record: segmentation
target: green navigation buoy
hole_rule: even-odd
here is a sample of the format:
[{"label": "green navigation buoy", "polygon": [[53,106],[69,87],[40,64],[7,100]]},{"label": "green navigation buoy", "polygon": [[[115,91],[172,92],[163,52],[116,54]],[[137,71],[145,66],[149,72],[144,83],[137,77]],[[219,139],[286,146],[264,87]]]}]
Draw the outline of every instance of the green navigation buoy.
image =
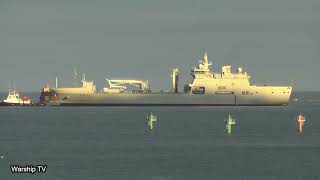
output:
[{"label": "green navigation buoy", "polygon": [[155,115],[153,115],[152,111],[151,114],[147,117],[148,121],[148,124],[151,130],[153,129],[154,125],[154,124],[157,120]]},{"label": "green navigation buoy", "polygon": [[226,128],[227,130],[227,134],[230,135],[232,134],[232,125],[235,125],[235,120],[231,115],[227,115],[229,116],[225,119]]}]

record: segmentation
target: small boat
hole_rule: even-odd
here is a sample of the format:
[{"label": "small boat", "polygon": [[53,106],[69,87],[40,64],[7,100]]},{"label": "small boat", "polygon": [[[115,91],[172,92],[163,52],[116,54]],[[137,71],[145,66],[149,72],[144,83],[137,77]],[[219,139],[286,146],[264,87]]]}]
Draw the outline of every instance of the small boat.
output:
[{"label": "small boat", "polygon": [[15,91],[12,91],[8,93],[7,99],[6,99],[0,102],[0,106],[31,106],[32,104],[32,103],[28,97],[26,96],[25,95],[23,99],[20,98],[19,93]]}]

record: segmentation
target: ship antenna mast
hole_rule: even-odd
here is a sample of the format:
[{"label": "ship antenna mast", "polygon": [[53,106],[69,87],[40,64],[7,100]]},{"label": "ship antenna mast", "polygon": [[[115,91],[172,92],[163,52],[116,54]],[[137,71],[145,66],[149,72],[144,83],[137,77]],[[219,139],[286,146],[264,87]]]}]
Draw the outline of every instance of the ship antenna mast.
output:
[{"label": "ship antenna mast", "polygon": [[293,86],[294,82],[294,80],[291,80],[291,84],[289,85]]},{"label": "ship antenna mast", "polygon": [[16,91],[16,87],[15,82],[13,82],[14,90],[15,91]]},{"label": "ship antenna mast", "polygon": [[73,69],[73,86],[76,87],[77,85],[77,78],[78,72],[77,74],[77,69],[75,66]]},{"label": "ship antenna mast", "polygon": [[11,80],[9,80],[9,94],[11,91]]},{"label": "ship antenna mast", "polygon": [[208,56],[206,51],[204,57],[204,62],[208,62]]},{"label": "ship antenna mast", "polygon": [[57,90],[58,87],[58,79],[57,74],[55,80],[55,86]]}]

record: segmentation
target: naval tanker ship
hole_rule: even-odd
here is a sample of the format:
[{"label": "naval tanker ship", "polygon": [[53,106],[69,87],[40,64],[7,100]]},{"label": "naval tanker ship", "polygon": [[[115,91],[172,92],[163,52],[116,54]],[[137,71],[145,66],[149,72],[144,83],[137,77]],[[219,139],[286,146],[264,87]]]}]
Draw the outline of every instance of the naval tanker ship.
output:
[{"label": "naval tanker ship", "polygon": [[[227,105],[232,106],[277,106],[288,105],[292,90],[292,85],[264,85],[251,84],[249,75],[241,67],[237,68],[236,72],[232,72],[230,65],[224,65],[221,72],[216,73],[211,70],[212,62],[208,61],[207,52],[197,66],[191,70],[192,81],[184,86],[183,92],[178,91],[178,85],[179,73],[177,68],[173,69],[171,74],[172,86],[170,91],[152,91],[147,80],[123,79],[106,79],[106,86],[100,91],[96,91],[96,87],[94,83],[83,78],[81,87],[57,87],[54,89],[45,85],[41,94],[40,101],[49,105],[72,106],[149,106],[153,105],[160,106],[215,106]],[[127,86],[136,87],[132,90],[128,90]]]}]

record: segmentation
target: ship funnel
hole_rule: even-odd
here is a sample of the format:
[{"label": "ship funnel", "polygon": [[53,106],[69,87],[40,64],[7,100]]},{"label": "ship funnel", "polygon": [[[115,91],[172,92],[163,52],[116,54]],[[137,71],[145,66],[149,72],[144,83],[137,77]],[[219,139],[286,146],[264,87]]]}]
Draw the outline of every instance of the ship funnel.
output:
[{"label": "ship funnel", "polygon": [[178,80],[179,76],[178,71],[179,73],[178,68],[174,68],[172,71],[171,75],[172,81],[172,92],[174,93],[178,93]]}]

